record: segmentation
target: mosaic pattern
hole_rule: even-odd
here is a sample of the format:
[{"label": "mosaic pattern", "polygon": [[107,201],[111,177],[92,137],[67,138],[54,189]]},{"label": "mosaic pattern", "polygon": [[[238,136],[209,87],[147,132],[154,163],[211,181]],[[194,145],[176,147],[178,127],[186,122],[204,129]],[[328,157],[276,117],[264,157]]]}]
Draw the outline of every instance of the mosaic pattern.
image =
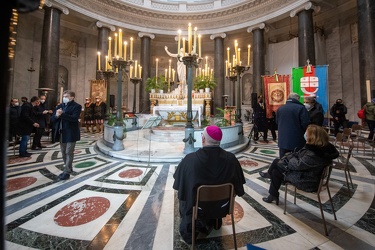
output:
[{"label": "mosaic pattern", "polygon": [[[58,182],[55,178],[62,172],[63,166],[58,144],[45,144],[47,148],[37,152],[28,158],[19,158],[13,155],[13,147],[9,147],[7,171],[6,216],[7,228],[5,233],[7,249],[33,248],[38,249],[188,249],[191,247],[182,241],[178,230],[180,221],[178,209],[177,192],[172,189],[173,175],[177,164],[167,163],[150,164],[105,157],[96,153],[94,146],[99,136],[82,133],[82,141],[77,143],[72,175],[68,181]],[[240,249],[246,249],[248,244],[267,249],[337,249],[342,248],[375,249],[375,199],[375,163],[368,152],[356,154],[350,161],[350,169],[354,185],[349,196],[344,173],[338,170],[332,172],[330,188],[338,220],[334,220],[326,192],[322,191],[323,208],[330,237],[325,237],[319,207],[316,196],[302,192],[296,194],[297,204],[293,204],[293,192],[289,190],[287,215],[283,214],[285,187],[280,190],[280,205],[269,204],[262,201],[262,197],[268,195],[269,180],[260,177],[258,172],[266,170],[274,158],[278,156],[277,142],[268,143],[251,143],[247,149],[237,155],[246,176],[245,195],[236,198],[235,207],[235,220],[237,244]],[[221,230],[213,230],[207,237],[197,241],[197,249],[234,249],[230,217],[225,217]]]}]

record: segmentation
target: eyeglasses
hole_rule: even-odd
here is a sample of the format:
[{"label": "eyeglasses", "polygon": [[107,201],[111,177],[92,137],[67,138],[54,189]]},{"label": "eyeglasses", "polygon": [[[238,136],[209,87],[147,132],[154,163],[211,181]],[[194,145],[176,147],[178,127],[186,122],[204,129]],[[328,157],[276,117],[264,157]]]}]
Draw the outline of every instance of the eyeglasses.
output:
[{"label": "eyeglasses", "polygon": [[201,133],[201,137],[204,138],[205,138],[203,133]]}]

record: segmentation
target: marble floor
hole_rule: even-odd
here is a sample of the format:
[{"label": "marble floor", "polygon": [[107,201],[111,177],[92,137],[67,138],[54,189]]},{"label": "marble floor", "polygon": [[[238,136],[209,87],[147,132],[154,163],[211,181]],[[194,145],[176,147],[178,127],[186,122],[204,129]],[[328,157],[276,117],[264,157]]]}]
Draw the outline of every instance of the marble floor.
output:
[{"label": "marble floor", "polygon": [[[174,172],[178,162],[160,161],[142,161],[106,156],[97,146],[102,141],[100,134],[87,134],[82,131],[82,140],[78,142],[75,149],[74,172],[68,181],[56,181],[56,177],[62,172],[63,167],[58,143],[47,143],[47,137],[43,137],[45,149],[37,151],[30,151],[34,154],[26,159],[15,156],[11,146],[8,151],[6,219],[6,245],[7,249],[142,249],[190,249],[179,237],[178,228],[179,220],[176,193],[172,188]],[[322,195],[329,236],[325,235],[316,195],[299,192],[294,206],[292,195],[288,195],[288,206],[287,215],[283,214],[284,199],[280,200],[280,206],[263,202],[261,198],[268,194],[269,182],[258,175],[258,171],[266,169],[269,164],[278,154],[277,144],[273,141],[266,142],[251,142],[249,147],[236,154],[243,168],[246,177],[245,196],[236,197],[235,214],[238,249],[247,249],[252,246],[267,249],[375,249],[375,161],[371,161],[371,152],[369,148],[354,150],[354,156],[350,160],[350,167],[354,188],[349,197],[343,171],[333,170],[330,185],[337,217],[335,221],[324,190]],[[208,237],[198,241],[198,249],[234,249],[230,220],[225,218],[221,229],[212,231]],[[158,143],[154,146],[168,154],[173,153],[168,143]],[[284,188],[280,196],[284,198]]]}]

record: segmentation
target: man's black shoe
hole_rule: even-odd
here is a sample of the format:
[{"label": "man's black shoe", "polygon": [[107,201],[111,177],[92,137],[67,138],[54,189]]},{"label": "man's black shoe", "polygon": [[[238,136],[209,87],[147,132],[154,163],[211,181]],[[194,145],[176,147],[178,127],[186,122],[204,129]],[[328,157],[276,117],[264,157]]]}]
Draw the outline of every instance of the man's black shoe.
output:
[{"label": "man's black shoe", "polygon": [[270,179],[270,176],[268,172],[261,172],[260,170],[259,174],[261,177]]},{"label": "man's black shoe", "polygon": [[64,172],[65,173],[63,173],[58,176],[58,180],[68,180],[70,178],[70,174],[68,174]]},{"label": "man's black shoe", "polygon": [[33,154],[29,153],[24,153],[26,154],[19,154],[19,157],[29,157]]},{"label": "man's black shoe", "polygon": [[34,147],[34,146],[30,149],[35,150],[42,150],[42,148],[38,147]]}]

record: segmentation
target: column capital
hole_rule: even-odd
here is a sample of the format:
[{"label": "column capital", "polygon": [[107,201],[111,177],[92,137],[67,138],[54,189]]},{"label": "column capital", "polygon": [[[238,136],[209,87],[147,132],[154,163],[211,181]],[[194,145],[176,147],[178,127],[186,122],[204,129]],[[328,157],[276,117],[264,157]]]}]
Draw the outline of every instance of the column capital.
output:
[{"label": "column capital", "polygon": [[210,37],[211,40],[215,40],[214,39],[219,37],[224,39],[225,37],[226,39],[226,33],[215,33],[217,34],[212,34]]},{"label": "column capital", "polygon": [[148,38],[154,39],[155,37],[155,35],[151,33],[140,32],[139,31],[138,36],[142,38],[142,37],[146,36],[144,37],[150,37]]},{"label": "column capital", "polygon": [[320,10],[320,6],[313,4],[315,3],[309,2],[307,2],[294,9],[290,12],[290,17],[292,17],[296,16],[296,14],[303,10],[308,10],[312,9],[314,12],[318,13]]},{"label": "column capital", "polygon": [[66,7],[54,1],[49,0],[45,0],[44,5],[51,8],[55,8],[60,10],[66,15],[70,14],[69,13],[69,9]]},{"label": "column capital", "polygon": [[264,29],[267,33],[269,29],[266,24],[262,22],[262,23],[257,24],[249,27],[247,28],[247,32],[250,33],[254,30],[257,29]]},{"label": "column capital", "polygon": [[115,31],[116,30],[115,26],[101,21],[97,21],[96,24],[97,27],[100,28],[104,27],[108,28],[112,31]]}]

